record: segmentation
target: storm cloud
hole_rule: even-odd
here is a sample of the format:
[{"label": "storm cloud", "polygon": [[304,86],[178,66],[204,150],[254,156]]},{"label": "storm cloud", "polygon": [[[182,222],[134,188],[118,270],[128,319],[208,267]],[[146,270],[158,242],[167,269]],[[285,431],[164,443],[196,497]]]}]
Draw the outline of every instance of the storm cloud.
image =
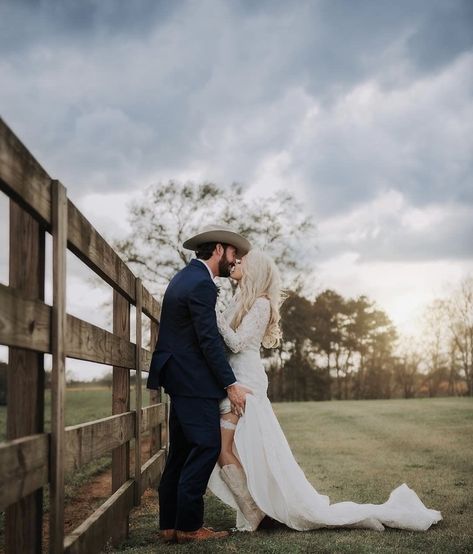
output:
[{"label": "storm cloud", "polygon": [[[317,221],[321,265],[355,251],[358,264],[439,261],[471,269],[473,262],[473,3],[468,0],[259,1],[110,1],[7,1],[0,3],[0,103],[2,116],[52,175],[66,184],[70,195],[85,211],[98,212],[91,199],[101,197],[109,209],[116,198],[130,197],[147,185],[172,178],[213,181],[225,187],[235,181],[246,184],[253,193],[269,194],[281,188],[292,189]],[[106,213],[101,221],[112,221]]]}]

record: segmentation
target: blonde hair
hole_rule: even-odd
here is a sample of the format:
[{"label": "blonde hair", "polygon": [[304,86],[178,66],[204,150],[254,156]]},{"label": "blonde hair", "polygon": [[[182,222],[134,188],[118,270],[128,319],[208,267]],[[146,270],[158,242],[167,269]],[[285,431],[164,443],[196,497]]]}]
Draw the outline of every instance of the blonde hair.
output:
[{"label": "blonde hair", "polygon": [[279,308],[284,298],[281,288],[281,281],[279,271],[274,261],[261,250],[253,249],[242,259],[241,265],[242,277],[239,283],[239,290],[235,296],[236,306],[235,314],[230,325],[235,331],[258,297],[266,297],[270,303],[270,318],[262,342],[264,348],[274,348],[278,346],[282,337],[282,333],[279,325],[280,317]]}]

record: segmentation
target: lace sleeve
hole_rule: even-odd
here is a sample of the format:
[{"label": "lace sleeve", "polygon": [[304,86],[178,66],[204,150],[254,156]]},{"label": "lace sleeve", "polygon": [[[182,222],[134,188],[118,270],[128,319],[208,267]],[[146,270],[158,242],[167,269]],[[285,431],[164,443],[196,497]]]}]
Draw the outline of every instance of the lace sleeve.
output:
[{"label": "lace sleeve", "polygon": [[246,348],[255,337],[262,339],[270,318],[270,304],[267,299],[262,297],[256,299],[253,305],[243,319],[236,331],[231,328],[229,323],[221,313],[217,313],[217,322],[219,331],[225,342],[232,352],[237,353]]}]

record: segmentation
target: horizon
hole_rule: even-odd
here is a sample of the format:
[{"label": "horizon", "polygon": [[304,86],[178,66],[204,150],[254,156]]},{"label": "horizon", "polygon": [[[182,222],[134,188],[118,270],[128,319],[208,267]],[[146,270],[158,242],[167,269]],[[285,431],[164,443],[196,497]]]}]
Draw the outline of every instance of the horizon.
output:
[{"label": "horizon", "polygon": [[[51,176],[62,180],[71,199],[104,237],[112,239],[127,235],[126,204],[152,183],[176,181],[213,182],[225,188],[236,182],[246,185],[249,197],[267,196],[284,189],[292,191],[316,225],[318,250],[313,260],[314,293],[328,287],[349,298],[365,294],[387,313],[402,334],[417,335],[421,310],[473,272],[473,5],[467,1],[376,2],[319,2],[223,3],[219,1],[159,3],[146,0],[108,5],[93,0],[87,4],[6,2],[0,6],[0,68],[2,117]],[[96,308],[109,293],[91,289],[87,272],[69,256],[68,312],[106,328],[106,316]],[[8,284],[8,204],[1,194],[0,280]],[[106,367],[82,368],[81,374],[105,371]]]}]

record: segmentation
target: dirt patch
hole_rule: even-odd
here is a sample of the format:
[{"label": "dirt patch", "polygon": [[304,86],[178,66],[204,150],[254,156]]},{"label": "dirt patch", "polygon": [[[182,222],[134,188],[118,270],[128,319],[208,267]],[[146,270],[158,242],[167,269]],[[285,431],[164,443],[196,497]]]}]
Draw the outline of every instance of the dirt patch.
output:
[{"label": "dirt patch", "polygon": [[[64,519],[65,535],[69,534],[88,518],[97,508],[111,496],[112,490],[111,468],[106,470],[90,478],[89,482],[74,491],[75,495],[74,499],[66,501]],[[139,516],[136,512],[157,510],[157,505],[156,492],[152,490],[147,489],[142,497],[142,505],[138,508],[134,508],[133,513],[134,517]],[[42,548],[43,552],[49,552],[49,512],[44,514],[43,521],[43,541]],[[143,437],[141,450],[142,464],[149,458],[150,437]],[[134,457],[133,450],[130,448],[130,470],[132,475],[134,467]]]}]

